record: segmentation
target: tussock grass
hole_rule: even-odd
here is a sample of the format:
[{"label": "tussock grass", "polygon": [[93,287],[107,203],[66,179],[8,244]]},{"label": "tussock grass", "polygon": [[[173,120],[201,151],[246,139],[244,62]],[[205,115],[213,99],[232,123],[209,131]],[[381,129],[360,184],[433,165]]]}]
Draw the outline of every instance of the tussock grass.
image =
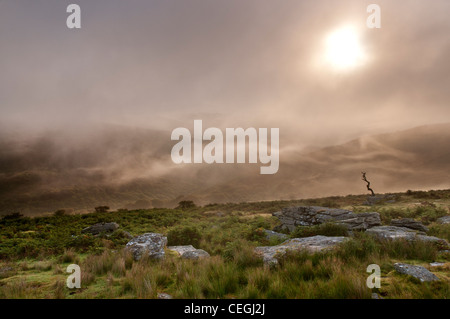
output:
[{"label": "tussock grass", "polygon": [[9,282],[4,285],[0,286],[0,299],[27,299],[36,298],[37,296],[36,290],[31,284],[27,282],[22,278],[22,279],[13,282]]},{"label": "tussock grass", "polygon": [[[426,266],[433,261],[450,262],[450,254],[442,254],[433,243],[400,241],[382,242],[364,233],[354,232],[352,239],[327,252],[311,254],[303,251],[289,252],[280,259],[278,266],[268,269],[254,252],[255,246],[272,245],[279,243],[265,238],[264,229],[272,229],[279,221],[268,214],[290,205],[320,205],[332,207],[348,207],[356,204],[355,211],[380,211],[383,223],[389,223],[392,218],[410,217],[428,224],[429,234],[450,240],[450,226],[435,224],[438,217],[449,214],[444,205],[449,198],[445,192],[423,193],[410,192],[396,196],[397,206],[384,204],[374,207],[360,206],[367,196],[330,197],[325,199],[229,204],[216,204],[184,210],[159,209],[109,212],[99,212],[83,215],[66,214],[35,218],[7,218],[0,221],[0,247],[1,269],[10,266],[15,270],[0,276],[0,298],[157,298],[158,293],[167,293],[176,298],[339,298],[370,298],[373,291],[366,286],[368,264],[379,264],[382,272],[382,288],[374,290],[385,298],[450,298],[449,290],[450,270],[448,266],[430,269],[443,281],[432,283],[418,283],[405,276],[396,273],[392,265],[399,261]],[[129,239],[123,230],[135,235],[151,231],[170,235],[169,244],[192,244],[211,253],[210,259],[186,260],[167,254],[165,260],[151,260],[146,256],[135,262],[130,252],[123,249]],[[345,227],[333,223],[299,228],[291,237],[302,237],[318,235],[333,236],[348,235]],[[111,221],[119,223],[122,227],[110,235],[94,236],[81,234],[81,229],[94,223]],[[80,264],[82,290],[69,290],[65,285],[67,264]],[[425,205],[415,197],[428,196]],[[430,203],[437,195],[442,203]]]}]

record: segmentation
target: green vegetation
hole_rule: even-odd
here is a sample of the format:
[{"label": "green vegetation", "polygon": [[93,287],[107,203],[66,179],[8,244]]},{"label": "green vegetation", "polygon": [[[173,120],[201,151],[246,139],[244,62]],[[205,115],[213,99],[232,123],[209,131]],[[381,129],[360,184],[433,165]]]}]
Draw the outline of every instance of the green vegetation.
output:
[{"label": "green vegetation", "polygon": [[346,226],[338,224],[332,223],[326,223],[313,226],[299,227],[293,232],[290,235],[291,238],[297,238],[308,237],[317,235],[330,236],[348,236],[348,231]]},{"label": "green vegetation", "polygon": [[[279,222],[271,213],[289,205],[322,205],[352,209],[356,212],[377,211],[381,213],[383,223],[388,224],[393,218],[410,217],[421,221],[430,228],[428,234],[450,240],[450,226],[436,223],[437,218],[449,214],[450,191],[418,192],[409,191],[403,194],[393,194],[396,201],[369,207],[361,205],[366,196],[332,197],[321,199],[230,204],[212,204],[202,207],[190,205],[172,209],[126,210],[111,211],[99,209],[92,213],[81,215],[58,211],[47,216],[25,217],[18,213],[7,215],[0,220],[0,298],[157,298],[158,293],[167,293],[176,298],[370,298],[373,291],[386,298],[450,298],[450,253],[441,253],[432,243],[399,241],[383,243],[364,233],[355,232],[352,239],[325,253],[290,252],[280,259],[278,266],[268,269],[254,252],[254,247],[278,244],[280,240],[267,240],[263,229],[273,229]],[[136,262],[124,247],[129,240],[127,232],[134,236],[148,232],[157,232],[167,235],[169,245],[192,245],[210,253],[211,258],[196,260],[185,260],[169,253],[164,260],[151,260],[145,257]],[[445,264],[432,270],[442,281],[422,284],[394,271],[393,264],[398,261],[429,267],[430,262],[440,261]],[[336,236],[347,236],[347,229],[333,223],[299,228],[290,237],[304,237],[317,235]],[[121,227],[112,233],[95,236],[80,233],[82,229],[100,222],[117,222]],[[66,288],[67,266],[74,263],[80,265],[82,272],[82,289]],[[366,285],[368,264],[379,264],[382,271],[382,288],[371,290]]]}]

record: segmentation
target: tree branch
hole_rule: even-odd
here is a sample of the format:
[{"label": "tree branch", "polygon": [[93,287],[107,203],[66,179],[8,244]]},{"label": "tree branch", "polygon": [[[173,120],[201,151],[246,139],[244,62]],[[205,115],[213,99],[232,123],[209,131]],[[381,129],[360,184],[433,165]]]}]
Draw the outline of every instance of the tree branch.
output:
[{"label": "tree branch", "polygon": [[367,184],[367,189],[371,192],[372,196],[375,196],[375,194],[372,188],[370,188],[370,183],[367,179],[366,176],[366,172],[362,172],[362,180],[366,182]]}]

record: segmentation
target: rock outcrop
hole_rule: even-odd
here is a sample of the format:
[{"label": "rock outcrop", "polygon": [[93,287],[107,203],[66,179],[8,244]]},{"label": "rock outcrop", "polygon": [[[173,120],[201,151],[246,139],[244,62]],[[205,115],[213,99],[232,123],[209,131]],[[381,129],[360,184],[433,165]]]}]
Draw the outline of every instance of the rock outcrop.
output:
[{"label": "rock outcrop", "polygon": [[210,257],[209,253],[201,249],[197,249],[191,245],[185,245],[183,246],[168,246],[167,249],[176,253],[182,258],[185,259],[195,259],[206,258]]},{"label": "rock outcrop", "polygon": [[163,258],[165,254],[164,249],[167,243],[167,238],[161,234],[155,233],[145,233],[134,238],[126,244],[126,249],[132,252],[133,256],[135,260],[139,260],[145,253],[151,258],[159,259]]},{"label": "rock outcrop", "polygon": [[288,240],[279,245],[271,246],[263,246],[255,248],[255,253],[263,258],[264,264],[271,266],[278,264],[278,258],[282,257],[288,250],[295,251],[300,251],[304,250],[308,252],[312,253],[329,250],[349,239],[345,237],[333,237],[321,236],[320,235],[316,236],[303,238],[296,238]]},{"label": "rock outcrop", "polygon": [[314,206],[300,206],[298,207],[293,207],[283,208],[281,211],[273,213],[273,216],[277,217],[282,223],[278,229],[292,232],[299,226],[311,226],[329,222],[333,222],[345,225],[347,226],[349,230],[364,230],[376,226],[381,225],[381,221],[379,213],[375,212],[360,213],[358,214],[348,210]]},{"label": "rock outcrop", "polygon": [[392,226],[403,227],[424,232],[428,232],[428,228],[423,225],[422,223],[411,218],[404,218],[400,219],[395,219],[391,221],[390,225]]},{"label": "rock outcrop", "polygon": [[438,277],[425,268],[421,266],[416,266],[408,264],[402,263],[395,263],[394,265],[394,269],[399,273],[412,276],[421,281],[422,282],[437,281],[441,280]]},{"label": "rock outcrop", "polygon": [[111,223],[98,223],[88,227],[82,229],[81,233],[89,233],[93,235],[97,235],[101,233],[107,233],[112,232],[116,230],[120,227],[118,223],[113,222],[109,222]]},{"label": "rock outcrop", "polygon": [[437,221],[439,224],[450,224],[450,216],[443,216],[445,217],[438,218]]},{"label": "rock outcrop", "polygon": [[439,238],[431,236],[427,236],[420,232],[405,227],[389,226],[377,226],[366,230],[366,233],[373,235],[379,239],[384,240],[393,240],[402,239],[410,241],[419,240],[423,241],[434,242],[438,244],[443,249],[449,247],[448,242],[444,239]]}]

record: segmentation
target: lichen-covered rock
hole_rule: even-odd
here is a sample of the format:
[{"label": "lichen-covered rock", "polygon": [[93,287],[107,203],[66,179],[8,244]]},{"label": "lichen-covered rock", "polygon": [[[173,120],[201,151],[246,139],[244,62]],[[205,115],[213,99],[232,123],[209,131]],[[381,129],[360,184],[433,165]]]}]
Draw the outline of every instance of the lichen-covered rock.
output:
[{"label": "lichen-covered rock", "polygon": [[422,282],[437,281],[441,280],[440,279],[428,270],[425,268],[421,266],[416,266],[408,264],[402,263],[395,263],[394,265],[394,269],[399,273],[409,275],[414,277]]},{"label": "lichen-covered rock", "polygon": [[88,227],[84,228],[81,232],[82,233],[89,233],[93,235],[97,235],[101,233],[105,233],[112,232],[116,230],[120,227],[118,223],[113,222],[109,222],[111,223],[98,223]]},{"label": "lichen-covered rock", "polygon": [[179,246],[167,246],[167,250],[168,250],[172,251],[176,253],[180,256],[184,253],[190,251],[194,251],[197,249],[191,245],[181,245]]},{"label": "lichen-covered rock", "polygon": [[197,249],[191,245],[184,245],[182,246],[168,246],[167,248],[168,250],[176,252],[181,258],[186,259],[197,259],[210,257],[209,253],[201,249]]},{"label": "lichen-covered rock", "polygon": [[321,236],[320,235],[316,236],[303,238],[296,238],[288,240],[279,245],[271,246],[261,246],[255,248],[255,253],[263,258],[264,264],[271,266],[278,264],[278,258],[282,257],[288,250],[297,251],[304,250],[308,252],[313,253],[331,249],[343,242],[350,239],[345,237],[333,237]]},{"label": "lichen-covered rock", "polygon": [[181,256],[182,259],[195,259],[208,258],[210,257],[209,253],[201,249],[196,249],[196,250],[183,253]]},{"label": "lichen-covered rock", "polygon": [[403,227],[407,228],[424,232],[428,232],[428,228],[423,225],[422,223],[411,218],[403,218],[401,219],[395,219],[391,221],[390,225],[392,226]]},{"label": "lichen-covered rock", "polygon": [[348,210],[315,206],[299,206],[297,207],[291,207],[283,208],[281,211],[271,214],[280,220],[282,224],[276,229],[285,230],[292,232],[299,226],[311,226],[329,222],[333,222],[347,226],[349,230],[364,230],[376,226],[381,225],[381,221],[379,213],[375,212],[360,213],[358,214]]},{"label": "lichen-covered rock", "polygon": [[435,243],[437,247],[441,250],[448,249],[450,246],[448,242],[444,239],[431,236],[424,235],[424,233],[413,230],[409,228],[404,227],[390,226],[379,226],[366,230],[366,233],[370,234],[382,240],[396,240],[401,239],[409,241],[419,241],[430,242]]},{"label": "lichen-covered rock", "polygon": [[164,249],[167,243],[167,238],[161,234],[155,233],[145,233],[134,238],[126,244],[126,249],[132,253],[135,260],[139,260],[143,255],[143,254],[147,254],[151,258],[159,259],[163,258],[165,254]]},{"label": "lichen-covered rock", "polygon": [[438,223],[443,224],[450,224],[450,216],[443,216],[445,217],[438,218],[437,221]]}]

